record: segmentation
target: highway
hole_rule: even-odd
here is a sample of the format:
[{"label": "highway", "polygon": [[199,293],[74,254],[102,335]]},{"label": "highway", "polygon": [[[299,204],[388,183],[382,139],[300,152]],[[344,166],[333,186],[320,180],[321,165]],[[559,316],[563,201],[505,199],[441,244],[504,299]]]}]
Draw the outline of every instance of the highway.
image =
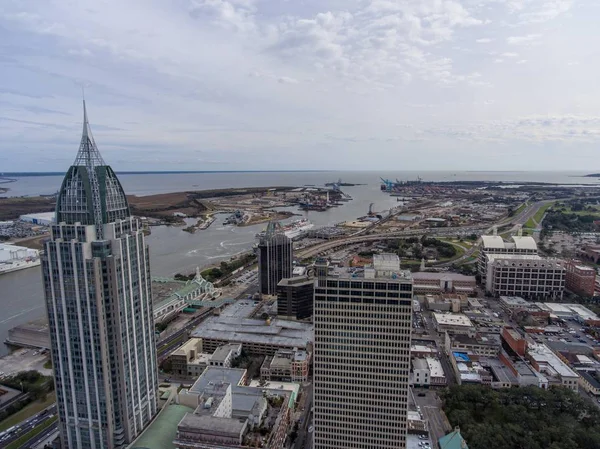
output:
[{"label": "highway", "polygon": [[[34,427],[42,425],[48,420],[52,418],[56,415],[56,404],[53,404],[45,409],[27,419],[10,429],[10,432],[4,433],[0,439],[0,447],[5,447],[12,442],[18,439],[32,430]],[[30,448],[29,442],[21,446],[24,448]],[[56,422],[48,428],[54,427],[56,431]]]}]

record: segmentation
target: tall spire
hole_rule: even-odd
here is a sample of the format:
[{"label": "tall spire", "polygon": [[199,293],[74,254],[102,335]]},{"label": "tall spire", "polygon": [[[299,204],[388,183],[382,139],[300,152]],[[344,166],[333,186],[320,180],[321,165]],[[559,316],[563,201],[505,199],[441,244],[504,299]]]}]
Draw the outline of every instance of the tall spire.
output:
[{"label": "tall spire", "polygon": [[82,136],[79,150],[73,165],[92,167],[106,165],[95,143],[89,123],[87,113],[85,99],[83,99],[83,125]]}]

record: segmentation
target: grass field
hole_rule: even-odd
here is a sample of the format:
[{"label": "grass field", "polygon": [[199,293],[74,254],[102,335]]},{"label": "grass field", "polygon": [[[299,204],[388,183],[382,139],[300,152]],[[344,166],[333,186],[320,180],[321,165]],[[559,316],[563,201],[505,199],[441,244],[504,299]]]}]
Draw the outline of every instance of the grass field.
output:
[{"label": "grass field", "polygon": [[6,446],[6,449],[17,449],[21,448],[24,444],[32,438],[41,433],[46,429],[52,425],[57,420],[57,416],[54,417],[44,422],[43,424],[35,426],[32,430]]},{"label": "grass field", "polygon": [[514,215],[516,216],[520,214],[529,204],[530,203],[526,202],[520,205],[515,211]]},{"label": "grass field", "polygon": [[42,402],[36,401],[28,405],[18,412],[12,415],[1,422],[0,423],[0,431],[3,431],[11,427],[32,416],[46,408],[55,402],[55,393],[51,391],[47,396],[46,400]]},{"label": "grass field", "polygon": [[553,206],[553,201],[552,203],[548,203],[539,208],[533,217],[532,217],[525,223],[524,227],[526,228],[535,229],[537,226],[542,220],[544,215],[549,208]]},{"label": "grass field", "polygon": [[570,208],[566,208],[565,214],[585,215],[588,215],[600,217],[600,207],[596,206],[592,206],[594,209],[594,211],[585,211],[587,210],[579,211],[574,211]]}]

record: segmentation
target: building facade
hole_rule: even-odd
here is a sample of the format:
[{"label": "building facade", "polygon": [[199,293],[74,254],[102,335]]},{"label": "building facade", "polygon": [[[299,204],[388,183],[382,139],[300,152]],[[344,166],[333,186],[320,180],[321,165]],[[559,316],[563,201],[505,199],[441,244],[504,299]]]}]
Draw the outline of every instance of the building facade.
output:
[{"label": "building facade", "polygon": [[496,255],[500,254],[511,255],[538,255],[537,244],[533,238],[529,236],[512,236],[510,241],[505,241],[501,236],[495,235],[485,235],[481,237],[480,249],[478,261],[478,272],[481,278],[482,283],[485,284],[487,275],[488,255]]},{"label": "building facade", "polygon": [[310,318],[313,314],[314,280],[305,275],[282,279],[278,284],[277,289],[277,310],[279,318],[299,320]]},{"label": "building facade", "polygon": [[158,381],[148,248],[140,225],[131,215],[125,194],[113,170],[102,160],[91,134],[84,103],[84,119],[83,134],[77,158],[65,176],[57,198],[56,224],[52,226],[50,240],[45,243],[42,260],[45,297],[49,322],[52,360],[54,371],[60,435],[63,448],[111,449],[131,442],[144,428],[156,413]]},{"label": "building facade", "polygon": [[519,296],[531,300],[562,299],[564,293],[566,273],[564,261],[559,259],[549,258],[544,258],[534,255],[504,255],[500,254],[492,255],[488,254],[487,273],[485,285],[488,293],[496,297],[505,296]]},{"label": "building facade", "polygon": [[596,272],[594,268],[583,265],[575,261],[572,260],[566,263],[566,280],[565,287],[569,290],[579,295],[586,297],[593,297],[596,289]]},{"label": "building facade", "polygon": [[291,277],[293,268],[293,246],[292,242],[284,233],[279,223],[270,222],[264,234],[259,238],[258,251],[258,270],[259,292],[264,295],[276,295],[277,291],[277,285],[282,279]]},{"label": "building facade", "polygon": [[342,269],[330,270],[327,261],[318,260],[315,266],[317,277],[314,308],[315,341],[313,359],[314,385],[314,449],[397,449],[406,447],[408,391],[410,372],[410,358],[413,284],[409,273],[400,271],[399,259],[395,254],[374,255],[373,266],[362,269],[346,270]]}]

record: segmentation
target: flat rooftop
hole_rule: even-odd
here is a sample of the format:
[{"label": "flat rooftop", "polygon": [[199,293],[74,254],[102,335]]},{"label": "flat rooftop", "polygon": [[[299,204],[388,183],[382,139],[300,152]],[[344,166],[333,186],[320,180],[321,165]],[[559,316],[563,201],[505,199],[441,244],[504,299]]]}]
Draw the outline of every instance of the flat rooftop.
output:
[{"label": "flat rooftop", "polygon": [[462,314],[443,314],[434,312],[433,314],[434,318],[439,325],[461,326],[468,327],[472,327],[473,325],[470,319],[466,315]]},{"label": "flat rooftop", "polygon": [[507,305],[514,306],[530,306],[531,304],[527,301],[521,297],[515,296],[500,296],[500,301],[503,303]]},{"label": "flat rooftop", "polygon": [[471,282],[475,283],[476,281],[475,276],[469,276],[457,273],[447,272],[415,272],[411,274],[415,281],[429,281],[434,280],[438,281],[445,280]]},{"label": "flat rooftop", "polygon": [[174,404],[170,404],[164,408],[150,425],[135,442],[130,449],[175,449],[176,447],[173,443],[176,437],[178,424],[187,413],[192,413],[193,409],[182,405]]},{"label": "flat rooftop", "polygon": [[426,362],[430,372],[430,377],[445,377],[445,374],[441,363],[439,359],[431,357],[426,357]]},{"label": "flat rooftop", "polygon": [[213,385],[216,385],[222,383],[227,383],[233,386],[239,385],[246,372],[246,369],[240,369],[212,366],[208,366],[202,374],[190,388],[189,391],[195,393],[201,393]]},{"label": "flat rooftop", "polygon": [[549,366],[562,377],[579,377],[577,373],[576,373],[568,366],[548,347],[542,344],[530,344],[527,352],[529,356],[539,364],[541,365],[545,364]]}]

